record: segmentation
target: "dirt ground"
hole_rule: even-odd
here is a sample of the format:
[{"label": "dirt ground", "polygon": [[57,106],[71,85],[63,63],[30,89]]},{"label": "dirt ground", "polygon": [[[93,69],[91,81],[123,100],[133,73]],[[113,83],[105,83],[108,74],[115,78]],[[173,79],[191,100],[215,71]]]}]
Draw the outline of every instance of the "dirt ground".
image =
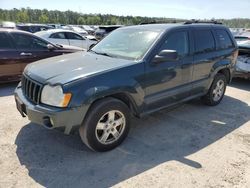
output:
[{"label": "dirt ground", "polygon": [[9,187],[107,187],[186,187],[250,187],[250,81],[236,80],[227,89],[226,95],[221,104],[215,107],[204,106],[198,99],[182,105],[171,111],[164,110],[150,115],[142,119],[134,119],[130,134],[123,144],[115,150],[104,153],[94,153],[82,144],[79,135],[64,135],[60,132],[48,130],[41,126],[30,123],[27,118],[22,118],[16,109],[13,96],[14,84],[0,86],[0,187],[4,188]]}]

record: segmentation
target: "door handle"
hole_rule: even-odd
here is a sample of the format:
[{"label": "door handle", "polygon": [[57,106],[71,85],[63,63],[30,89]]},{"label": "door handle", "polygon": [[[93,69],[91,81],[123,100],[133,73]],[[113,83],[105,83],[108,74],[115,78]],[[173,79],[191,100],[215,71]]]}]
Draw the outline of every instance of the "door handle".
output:
[{"label": "door handle", "polygon": [[32,56],[32,53],[27,53],[23,52],[19,54],[22,56]]}]

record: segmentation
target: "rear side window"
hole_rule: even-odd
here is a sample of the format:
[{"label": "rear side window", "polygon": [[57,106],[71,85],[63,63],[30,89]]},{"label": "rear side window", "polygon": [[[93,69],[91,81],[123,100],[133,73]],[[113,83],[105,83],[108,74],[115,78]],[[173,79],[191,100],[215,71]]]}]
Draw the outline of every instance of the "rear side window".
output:
[{"label": "rear side window", "polygon": [[216,31],[216,35],[219,42],[219,48],[222,49],[226,49],[234,47],[234,45],[228,33],[227,32],[227,31],[221,29],[217,29]]},{"label": "rear side window", "polygon": [[178,55],[179,55],[183,56],[188,54],[189,52],[188,37],[188,33],[185,31],[180,31],[182,32],[177,32],[169,35],[169,36],[161,48],[161,50],[173,50],[177,51]]},{"label": "rear side window", "polygon": [[12,49],[13,48],[11,44],[9,36],[5,33],[0,33],[0,49]]},{"label": "rear side window", "polygon": [[77,40],[83,40],[83,36],[82,38],[81,36],[74,33],[68,32],[66,34],[68,39]]},{"label": "rear side window", "polygon": [[59,32],[57,33],[51,34],[49,38],[62,39],[66,39],[65,34],[63,32]]},{"label": "rear side window", "polygon": [[215,50],[215,43],[213,35],[211,31],[207,29],[208,30],[196,30],[195,33],[195,41],[196,53],[201,53],[210,52],[214,50]]}]

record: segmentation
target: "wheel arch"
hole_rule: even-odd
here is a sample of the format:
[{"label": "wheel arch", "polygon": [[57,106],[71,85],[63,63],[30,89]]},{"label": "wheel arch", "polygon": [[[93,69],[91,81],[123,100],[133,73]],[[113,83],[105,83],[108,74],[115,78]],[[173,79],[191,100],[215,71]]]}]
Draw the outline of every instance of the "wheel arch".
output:
[{"label": "wheel arch", "polygon": [[89,103],[89,109],[97,102],[106,98],[112,98],[117,99],[121,101],[128,106],[129,109],[134,116],[139,117],[140,112],[139,109],[139,108],[136,103],[132,96],[127,92],[118,92],[114,93],[111,93],[103,95],[100,96],[100,95],[93,98],[91,100]]},{"label": "wheel arch", "polygon": [[228,84],[229,84],[231,80],[231,76],[230,69],[226,67],[227,68],[223,68],[216,72],[218,73],[215,74],[221,73],[219,74],[223,74],[226,78]]},{"label": "wheel arch", "polygon": [[231,66],[231,62],[227,60],[222,60],[224,61],[220,61],[215,64],[214,65],[212,71],[212,76],[213,80],[214,78],[217,73],[221,73],[221,74],[225,75],[226,79],[227,79],[227,83],[230,83],[232,78]]}]

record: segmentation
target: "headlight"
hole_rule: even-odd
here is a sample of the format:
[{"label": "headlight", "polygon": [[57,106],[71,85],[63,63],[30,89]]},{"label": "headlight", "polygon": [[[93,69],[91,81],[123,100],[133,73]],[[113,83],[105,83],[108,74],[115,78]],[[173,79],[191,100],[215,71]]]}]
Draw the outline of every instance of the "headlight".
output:
[{"label": "headlight", "polygon": [[48,105],[59,107],[67,107],[70,101],[72,93],[63,93],[63,90],[61,86],[59,85],[54,86],[46,85],[43,88],[41,96],[41,102]]}]

